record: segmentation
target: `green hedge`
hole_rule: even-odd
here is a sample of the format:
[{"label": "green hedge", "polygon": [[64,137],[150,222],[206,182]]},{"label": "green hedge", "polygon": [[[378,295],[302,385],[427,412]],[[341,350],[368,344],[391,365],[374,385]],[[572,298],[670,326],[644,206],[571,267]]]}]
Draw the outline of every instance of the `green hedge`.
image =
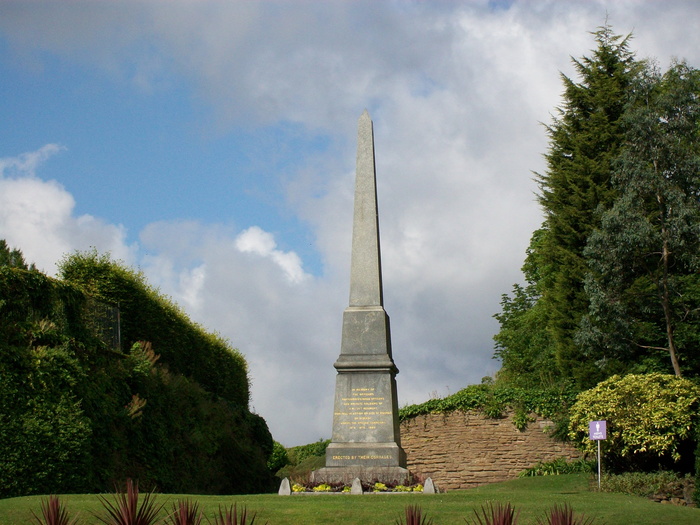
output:
[{"label": "green hedge", "polygon": [[84,373],[68,349],[60,347],[55,348],[39,347],[32,351],[3,344],[0,348],[0,494],[7,496],[33,493],[64,492],[87,488],[83,482],[83,476],[89,457],[89,447],[92,429],[90,422],[74,392],[77,381],[84,381]]},{"label": "green hedge", "polygon": [[74,287],[48,277],[38,272],[0,266],[0,496],[80,490],[87,487],[84,475],[90,456],[92,424],[84,409],[79,391],[87,381],[87,374],[80,357],[86,353],[85,343],[98,346],[100,340],[82,320],[81,312],[85,302],[84,295]]},{"label": "green hedge", "polygon": [[70,255],[62,261],[60,268],[63,279],[80,286],[93,296],[112,304],[118,304],[121,317],[122,344],[127,348],[139,341],[149,341],[171,371],[192,378],[207,390],[237,405],[249,406],[249,385],[246,362],[242,355],[219,336],[209,333],[191,321],[177,305],[147,284],[144,275],[112,260],[106,255],[100,255],[95,251]]},{"label": "green hedge", "polygon": [[[0,497],[45,493],[106,492],[128,477],[139,479],[144,487],[155,487],[164,492],[214,493],[264,492],[275,488],[266,464],[274,443],[263,418],[249,412],[247,375],[244,358],[216,336],[208,335],[143,283],[127,283],[130,272],[115,265],[110,267],[126,294],[133,289],[137,299],[122,297],[131,326],[147,325],[148,330],[127,332],[133,337],[152,337],[164,345],[173,341],[182,345],[173,352],[169,348],[136,344],[127,352],[116,351],[105,337],[93,298],[84,291],[88,286],[52,279],[38,272],[0,266]],[[178,368],[176,359],[169,363],[166,356],[181,356],[187,343],[190,360],[220,369],[217,375],[204,381],[196,366]],[[219,385],[215,381],[232,381],[234,385]],[[154,353],[162,353],[163,358],[156,361]],[[163,331],[168,337],[157,337]],[[139,303],[143,308],[130,308]]]}]

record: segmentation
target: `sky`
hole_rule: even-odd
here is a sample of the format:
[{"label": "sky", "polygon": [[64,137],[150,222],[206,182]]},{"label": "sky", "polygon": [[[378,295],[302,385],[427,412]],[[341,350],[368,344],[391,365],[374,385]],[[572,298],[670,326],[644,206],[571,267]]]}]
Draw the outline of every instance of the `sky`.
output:
[{"label": "sky", "polygon": [[571,58],[588,55],[596,45],[590,33],[608,21],[616,34],[633,33],[631,48],[639,58],[653,57],[664,70],[676,56],[700,68],[700,3],[693,0],[365,1],[116,1],[2,1],[0,15],[0,237],[51,276],[64,255],[93,248],[144,272],[149,283],[177,302],[193,320],[224,337],[247,358],[251,383],[251,409],[265,418],[275,439],[289,447],[331,437],[336,361],[340,351],[342,312],[348,305],[357,120],[366,108],[374,122],[385,309],[390,317],[400,406],[446,396],[497,372],[493,341],[502,295],[523,279],[520,271],[531,234],[543,222],[532,172],[544,172],[545,128],[561,103],[561,73],[576,78]]}]

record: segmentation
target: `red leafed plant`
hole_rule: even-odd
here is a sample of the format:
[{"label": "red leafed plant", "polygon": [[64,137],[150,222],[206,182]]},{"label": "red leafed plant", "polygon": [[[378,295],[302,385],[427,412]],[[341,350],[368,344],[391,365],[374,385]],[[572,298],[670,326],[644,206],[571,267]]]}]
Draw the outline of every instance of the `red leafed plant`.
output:
[{"label": "red leafed plant", "polygon": [[96,516],[96,518],[106,525],[154,525],[157,521],[158,515],[164,504],[156,505],[155,500],[154,492],[146,493],[139,505],[139,494],[138,483],[134,484],[131,479],[127,479],[125,492],[116,491],[114,495],[114,504],[101,496],[99,498],[106,511],[106,516]]},{"label": "red leafed plant", "polygon": [[509,503],[499,503],[487,502],[486,506],[482,505],[480,514],[475,508],[474,512],[476,517],[475,521],[470,522],[466,520],[468,524],[477,525],[516,525],[519,515],[519,510],[516,514],[514,507]]},{"label": "red leafed plant", "polygon": [[247,511],[245,507],[243,508],[239,518],[236,504],[235,504],[227,510],[223,511],[219,506],[219,515],[215,515],[215,519],[214,521],[215,525],[252,525],[255,523],[256,515],[254,513],[249,524],[247,520]]},{"label": "red leafed plant", "polygon": [[167,517],[166,522],[167,525],[201,525],[204,518],[200,510],[197,502],[193,502],[189,500],[184,500],[173,504],[173,512]]},{"label": "red leafed plant", "polygon": [[426,516],[422,515],[422,511],[420,505],[408,505],[405,510],[405,522],[400,519],[396,519],[396,525],[432,525],[433,521]]},{"label": "red leafed plant", "polygon": [[57,496],[52,495],[48,497],[48,500],[42,499],[41,508],[42,518],[40,518],[32,511],[34,518],[39,525],[74,525],[77,521],[77,517],[71,520],[65,507],[61,503]]},{"label": "red leafed plant", "polygon": [[560,506],[556,504],[547,512],[544,518],[537,518],[537,525],[590,525],[594,523],[594,518],[587,518],[583,515],[576,517],[574,516],[572,507],[569,504],[565,503]]}]

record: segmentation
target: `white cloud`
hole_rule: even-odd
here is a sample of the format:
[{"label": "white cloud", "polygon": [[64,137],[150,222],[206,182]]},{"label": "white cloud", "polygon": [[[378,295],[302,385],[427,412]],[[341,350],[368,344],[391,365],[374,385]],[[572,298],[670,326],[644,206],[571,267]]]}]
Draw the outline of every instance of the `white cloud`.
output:
[{"label": "white cloud", "polygon": [[14,176],[23,177],[34,177],[37,169],[41,164],[55,154],[66,148],[56,144],[47,144],[36,151],[23,153],[16,157],[0,158],[0,178],[10,178]]},{"label": "white cloud", "polygon": [[296,253],[292,252],[286,252],[276,249],[276,243],[272,234],[264,231],[260,228],[256,226],[252,226],[239,234],[235,243],[237,249],[244,253],[251,253],[271,260],[281,268],[291,282],[298,283],[308,277],[305,273],[302,267],[302,261]]},{"label": "white cloud", "polygon": [[75,250],[87,250],[93,247],[112,254],[115,258],[131,262],[134,248],[125,245],[126,233],[122,227],[108,224],[90,215],[74,216],[75,200],[57,181],[44,181],[35,176],[37,168],[53,154],[61,149],[51,143],[36,151],[24,153],[18,156],[0,159],[0,237],[6,240],[10,246],[21,249],[27,261],[35,263],[37,267],[50,274],[56,274],[58,263],[64,255]]}]

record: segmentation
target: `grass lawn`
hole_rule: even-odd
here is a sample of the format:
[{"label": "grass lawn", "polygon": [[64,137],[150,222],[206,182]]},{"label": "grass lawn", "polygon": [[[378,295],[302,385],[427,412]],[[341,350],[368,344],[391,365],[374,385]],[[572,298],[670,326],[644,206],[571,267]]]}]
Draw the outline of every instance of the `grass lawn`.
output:
[{"label": "grass lawn", "polygon": [[[484,486],[473,489],[433,495],[414,494],[328,495],[298,495],[286,497],[276,495],[207,496],[157,495],[158,503],[165,502],[168,510],[176,500],[190,498],[197,501],[210,519],[220,506],[228,507],[234,503],[257,514],[256,523],[274,525],[306,525],[339,523],[363,525],[394,524],[408,504],[419,504],[427,516],[433,519],[435,525],[464,524],[464,518],[473,519],[475,510],[488,501],[509,502],[521,511],[519,524],[531,524],[555,503],[569,502],[575,513],[597,518],[594,523],[612,525],[649,524],[700,525],[700,509],[658,504],[640,497],[594,492],[589,491],[589,475],[566,475],[528,478]],[[31,510],[39,513],[41,497],[34,496],[0,500],[0,525],[23,525],[31,522]],[[70,495],[61,497],[72,516],[79,512],[81,524],[96,524],[100,522],[91,515],[103,511],[96,495]]]}]

